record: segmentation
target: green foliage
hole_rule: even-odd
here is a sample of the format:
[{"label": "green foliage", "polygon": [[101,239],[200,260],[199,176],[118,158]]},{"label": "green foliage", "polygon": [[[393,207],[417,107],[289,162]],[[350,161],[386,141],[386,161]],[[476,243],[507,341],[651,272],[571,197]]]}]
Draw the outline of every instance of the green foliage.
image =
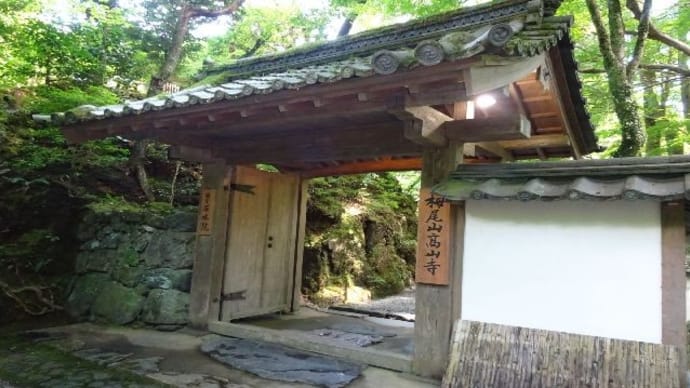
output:
[{"label": "green foliage", "polygon": [[377,245],[373,251],[372,256],[372,270],[365,272],[364,277],[364,284],[372,290],[372,297],[383,297],[399,293],[409,285],[410,280],[413,276],[412,269],[397,253],[393,246],[387,245]]},{"label": "green foliage", "polygon": [[[297,6],[286,7],[246,8],[225,35],[209,39],[200,46],[202,49],[196,53],[191,53],[187,56],[197,61],[192,67],[189,63],[183,63],[182,72],[189,77],[201,68],[202,59],[207,59],[219,64],[223,64],[247,57],[278,53],[303,45],[324,40],[327,32],[329,10],[319,10],[303,11]],[[205,79],[202,83],[209,83],[213,79]],[[229,76],[225,74],[220,79],[226,80]]]},{"label": "green foliage", "polygon": [[455,9],[463,5],[466,1],[450,0],[431,0],[427,1],[409,0],[330,0],[332,6],[343,11],[347,14],[356,15],[377,14],[387,16],[393,16],[408,15],[416,17],[427,16],[436,14]]},{"label": "green foliage", "polygon": [[308,191],[310,199],[310,205],[318,211],[327,216],[337,219],[344,211],[344,204],[355,200],[364,186],[362,176],[351,175],[351,176],[316,178],[311,180]]},{"label": "green foliage", "polygon": [[124,197],[107,195],[99,199],[88,204],[87,207],[95,213],[100,214],[132,213],[135,214],[159,214],[161,215],[170,214],[174,208],[170,204],[162,202],[150,202],[142,204],[126,200]]},{"label": "green foliage", "polygon": [[[394,173],[367,174],[314,179],[310,181],[307,220],[308,229],[305,259],[304,283],[307,293],[312,294],[329,285],[347,286],[351,280],[355,285],[369,288],[375,296],[379,297],[398,292],[408,285],[413,275],[416,244],[416,200],[410,189],[404,190]],[[408,174],[406,181],[414,188],[415,174]]]},{"label": "green foliage", "polygon": [[46,229],[34,229],[22,234],[13,241],[7,244],[0,245],[0,265],[8,271],[16,273],[40,273],[44,268],[47,265],[55,259],[52,255],[50,249],[59,238],[52,230]]},{"label": "green foliage", "polygon": [[29,97],[24,105],[24,108],[32,112],[41,113],[62,112],[83,105],[93,105],[97,106],[114,104],[119,103],[119,98],[113,91],[101,86],[88,86],[84,88],[79,88],[73,87],[65,89],[52,87],[45,85],[32,89],[33,96]]},{"label": "green foliage", "polygon": [[[591,18],[582,0],[567,0],[559,7],[558,15],[575,15],[575,24],[570,30],[576,48],[575,53],[581,72],[580,77],[584,85],[584,94],[588,102],[587,107],[592,115],[592,120],[595,125],[600,144],[608,148],[599,157],[611,157],[621,143],[621,126],[615,114],[612,95],[607,85],[608,79],[605,72],[596,32],[592,27]],[[661,70],[655,70],[649,83],[634,73],[631,81],[635,92],[633,99],[640,102],[646,101],[651,97],[660,103],[664,112],[660,114],[650,112],[647,105],[641,113],[646,118],[650,116],[659,116],[655,124],[646,123],[647,138],[652,140],[661,138],[660,142],[646,145],[646,153],[651,156],[677,153],[687,141],[686,136],[687,129],[682,127],[683,111],[688,112],[688,108],[681,98],[680,84],[682,79],[679,74]],[[652,23],[656,28],[671,36],[684,41],[690,28],[690,13],[687,0],[680,0],[667,5],[663,12],[653,12]],[[641,62],[643,66],[647,64],[663,64],[687,66],[687,58],[668,46],[651,39],[647,39],[644,54]],[[637,30],[637,22],[631,18],[628,12],[623,13],[626,30],[633,31]],[[626,39],[626,53],[631,53],[635,39]],[[608,9],[603,2],[599,2],[604,19],[608,16]]]}]

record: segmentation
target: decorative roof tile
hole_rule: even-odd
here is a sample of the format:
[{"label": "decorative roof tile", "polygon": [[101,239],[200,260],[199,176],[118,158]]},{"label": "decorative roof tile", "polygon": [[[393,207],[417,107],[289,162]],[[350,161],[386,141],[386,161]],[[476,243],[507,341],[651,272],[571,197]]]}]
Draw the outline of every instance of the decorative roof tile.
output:
[{"label": "decorative roof tile", "polygon": [[669,200],[690,199],[690,157],[679,157],[649,158],[626,158],[606,160],[591,160],[545,163],[519,163],[511,165],[462,165],[445,181],[433,188],[435,192],[451,200],[577,200],[581,199],[592,200]]},{"label": "decorative roof tile", "polygon": [[174,93],[105,107],[82,106],[63,113],[33,116],[35,120],[67,125],[85,121],[140,114],[147,112],[243,98],[252,95],[267,94],[286,89],[298,89],[312,84],[338,82],[348,78],[391,74],[401,70],[422,66],[431,66],[446,61],[452,61],[484,53],[510,57],[531,56],[537,55],[554,46],[566,35],[571,22],[570,18],[553,16],[551,7],[558,2],[551,1],[546,12],[541,0],[514,0],[466,8],[429,18],[369,31],[316,46],[298,49],[281,54],[243,60],[206,71],[215,80],[214,84],[197,86]]}]

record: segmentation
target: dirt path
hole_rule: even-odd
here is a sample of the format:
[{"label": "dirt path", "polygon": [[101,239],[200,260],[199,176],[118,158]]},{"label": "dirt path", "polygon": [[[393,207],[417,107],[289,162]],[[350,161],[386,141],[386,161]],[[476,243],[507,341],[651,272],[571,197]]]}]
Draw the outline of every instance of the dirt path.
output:
[{"label": "dirt path", "polygon": [[352,303],[343,306],[345,307],[384,314],[396,315],[409,320],[414,320],[415,308],[415,289],[411,287],[412,288],[405,289],[402,293],[384,298],[372,300],[367,303]]}]

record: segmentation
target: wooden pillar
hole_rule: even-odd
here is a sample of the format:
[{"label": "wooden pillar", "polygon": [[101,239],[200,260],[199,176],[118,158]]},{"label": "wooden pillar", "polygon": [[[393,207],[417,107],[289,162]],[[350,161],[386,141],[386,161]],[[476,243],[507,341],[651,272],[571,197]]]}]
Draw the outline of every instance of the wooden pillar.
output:
[{"label": "wooden pillar", "polygon": [[[195,252],[191,289],[189,312],[190,325],[195,328],[206,329],[209,320],[218,320],[220,312],[219,298],[222,292],[223,266],[224,266],[229,210],[229,186],[232,169],[223,162],[203,163],[203,176]],[[204,211],[203,206],[210,205],[209,211]],[[205,203],[205,196],[211,202]]]},{"label": "wooden pillar", "polygon": [[309,183],[308,179],[301,178],[300,182],[297,209],[297,229],[295,247],[293,287],[293,295],[290,312],[295,312],[299,310],[301,301],[301,289],[303,269],[303,263],[304,247],[306,227],[306,218],[308,195],[308,187]]},{"label": "wooden pillar", "polygon": [[680,347],[681,353],[681,386],[685,386],[687,365],[686,293],[686,278],[685,265],[686,239],[684,213],[684,201],[675,201],[661,203],[662,274],[662,344]]},{"label": "wooden pillar", "polygon": [[[451,216],[454,221],[451,225],[451,238],[453,243],[450,248],[449,257],[450,264],[449,273],[449,284],[444,286],[417,283],[416,287],[415,328],[413,366],[414,373],[426,377],[441,378],[444,374],[448,358],[453,324],[460,316],[460,299],[465,210],[464,204],[455,204],[451,209]],[[462,160],[462,144],[451,143],[448,147],[436,148],[429,147],[424,150],[421,183],[422,189],[429,188],[446,178]],[[423,224],[424,220],[420,220],[418,224]]]}]

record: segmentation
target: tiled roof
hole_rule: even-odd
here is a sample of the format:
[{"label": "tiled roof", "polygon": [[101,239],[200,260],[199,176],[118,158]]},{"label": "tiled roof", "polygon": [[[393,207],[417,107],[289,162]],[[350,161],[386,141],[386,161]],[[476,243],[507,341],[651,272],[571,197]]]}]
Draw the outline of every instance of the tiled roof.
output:
[{"label": "tiled roof", "polygon": [[457,10],[446,14],[370,31],[317,46],[290,51],[283,54],[249,59],[208,70],[206,76],[211,83],[183,90],[173,94],[99,107],[84,105],[66,112],[33,116],[37,120],[60,124],[72,124],[86,121],[140,114],[148,112],[245,98],[252,95],[267,94],[286,89],[298,89],[318,83],[331,83],[352,78],[387,74],[420,66],[432,66],[444,61],[451,61],[482,54],[490,54],[508,57],[535,56],[554,46],[566,35],[572,18],[552,16],[552,11],[557,2],[514,0]]},{"label": "tiled roof", "polygon": [[433,191],[452,200],[559,200],[565,199],[612,200],[620,199],[631,200],[637,199],[667,200],[690,199],[690,157],[683,156],[663,158],[628,158],[605,160],[591,160],[545,163],[519,163],[511,165],[462,165],[445,181],[435,187]]}]

